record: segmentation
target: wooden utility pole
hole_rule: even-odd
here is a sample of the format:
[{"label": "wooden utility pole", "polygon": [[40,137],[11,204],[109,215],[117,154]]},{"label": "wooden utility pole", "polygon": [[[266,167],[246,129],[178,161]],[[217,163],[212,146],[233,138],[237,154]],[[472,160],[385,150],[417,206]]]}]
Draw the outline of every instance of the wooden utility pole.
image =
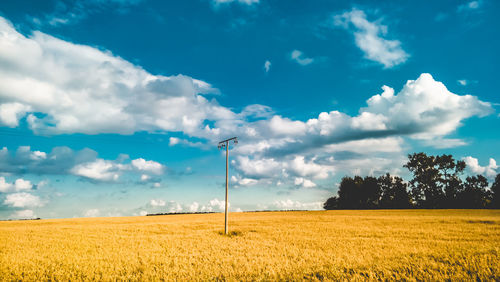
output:
[{"label": "wooden utility pole", "polygon": [[229,165],[229,161],[228,163],[229,155],[229,151],[228,149],[229,145],[229,141],[233,141],[234,146],[238,143],[237,138],[238,137],[234,137],[219,142],[218,147],[219,149],[224,148],[226,149],[226,175],[225,192],[226,190],[225,197],[225,227],[224,232],[227,236],[228,232],[228,197],[229,177],[229,171],[228,173]]}]

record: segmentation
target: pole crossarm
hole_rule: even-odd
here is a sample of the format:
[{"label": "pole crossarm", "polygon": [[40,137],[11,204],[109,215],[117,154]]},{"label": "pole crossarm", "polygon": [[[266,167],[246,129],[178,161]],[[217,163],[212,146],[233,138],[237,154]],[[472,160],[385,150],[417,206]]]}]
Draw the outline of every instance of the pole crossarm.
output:
[{"label": "pole crossarm", "polygon": [[234,137],[227,139],[219,142],[218,144],[218,148],[220,149],[225,147],[229,141],[234,140],[235,145],[236,144],[238,143],[237,138],[238,137]]}]

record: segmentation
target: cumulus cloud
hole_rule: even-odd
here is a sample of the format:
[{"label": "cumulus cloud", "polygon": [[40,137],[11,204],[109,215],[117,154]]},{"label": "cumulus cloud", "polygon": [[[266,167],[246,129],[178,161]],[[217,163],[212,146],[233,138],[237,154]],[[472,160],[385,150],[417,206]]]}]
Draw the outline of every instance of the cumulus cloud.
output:
[{"label": "cumulus cloud", "polygon": [[25,192],[22,192],[18,193],[8,194],[3,204],[13,207],[21,208],[30,207],[40,207],[44,205],[43,201],[37,196]]},{"label": "cumulus cloud", "polygon": [[18,180],[17,178],[14,184],[16,191],[27,190],[31,190],[33,186],[33,185],[29,180],[25,180],[20,178]]},{"label": "cumulus cloud", "polygon": [[498,172],[499,174],[500,172],[499,167],[496,162],[495,159],[491,158],[489,160],[489,164],[485,166],[481,166],[479,163],[478,159],[470,156],[466,156],[468,157],[463,158],[469,171],[475,174],[480,174],[484,175],[488,178],[490,179],[494,179]]},{"label": "cumulus cloud", "polygon": [[131,163],[133,167],[140,171],[148,172],[159,175],[163,173],[164,169],[163,165],[157,162],[153,161],[148,161],[142,158],[132,160]]},{"label": "cumulus cloud", "polygon": [[394,136],[408,136],[413,139],[426,140],[438,139],[454,131],[461,125],[463,120],[472,116],[483,116],[491,114],[493,110],[490,103],[482,102],[476,97],[469,95],[457,95],[451,92],[440,82],[434,80],[430,74],[423,74],[416,80],[409,80],[400,92],[396,96],[393,89],[384,85],[382,94],[372,96],[367,102],[367,107],[361,108],[358,116],[352,117],[337,111],[321,113],[317,118],[310,119],[306,122],[294,121],[296,130],[288,133],[288,140],[282,139],[282,145],[276,142],[272,148],[265,148],[261,150],[273,150],[279,154],[297,152],[321,146],[371,138],[384,138]]},{"label": "cumulus cloud", "polygon": [[0,122],[4,125],[10,127],[17,127],[19,124],[19,119],[24,116],[25,116],[27,112],[31,111],[31,107],[27,105],[24,105],[16,102],[14,103],[5,103],[0,105]]},{"label": "cumulus cloud", "polygon": [[4,177],[0,177],[0,192],[4,192],[3,193],[10,191],[13,185],[11,183],[7,183]]},{"label": "cumulus cloud", "polygon": [[297,187],[298,186],[305,188],[311,188],[316,187],[316,184],[310,180],[302,177],[297,177],[294,179],[294,183]]},{"label": "cumulus cloud", "polygon": [[161,206],[165,206],[166,204],[167,203],[163,200],[159,199],[153,199],[150,201],[150,205],[154,207]]},{"label": "cumulus cloud", "polygon": [[303,66],[309,65],[310,64],[314,62],[314,59],[305,56],[302,51],[298,50],[293,50],[290,55],[290,59],[294,61]]},{"label": "cumulus cloud", "polygon": [[0,177],[0,192],[7,193],[5,192],[22,191],[28,191],[32,189],[33,185],[29,180],[25,180],[21,178],[16,179],[13,183],[7,183],[4,177]]},{"label": "cumulus cloud", "polygon": [[165,166],[157,162],[146,160],[142,158],[131,160],[130,164],[123,163],[118,160],[115,161],[100,159],[75,165],[70,171],[72,174],[96,181],[117,181],[124,171],[142,173],[140,177],[141,181],[148,181],[152,179],[149,174],[160,175],[164,173]]},{"label": "cumulus cloud", "polygon": [[101,159],[97,159],[96,161],[79,164],[72,168],[71,172],[75,175],[81,176],[90,179],[102,181],[114,181],[118,180],[120,174],[118,172],[120,171],[121,167],[113,162]]},{"label": "cumulus cloud", "polygon": [[356,45],[364,52],[365,58],[382,64],[386,68],[390,68],[405,62],[409,56],[402,48],[400,40],[391,40],[384,38],[388,32],[388,28],[379,21],[372,22],[367,20],[367,17],[364,11],[354,8],[350,11],[347,11],[342,14],[336,15],[334,17],[334,25],[352,31],[354,35]]},{"label": "cumulus cloud", "polygon": [[27,38],[15,30],[4,18],[0,18],[0,68],[0,122],[7,126],[16,126],[21,118],[25,117],[31,129],[36,132],[45,134],[78,133],[93,134],[108,133],[131,134],[138,131],[181,131],[195,136],[218,135],[203,121],[229,119],[234,118],[235,113],[200,95],[217,91],[207,83],[184,75],[166,77],[153,75],[109,52],[87,46],[74,44],[37,31]]},{"label": "cumulus cloud", "polygon": [[[445,137],[462,125],[462,121],[473,116],[484,116],[493,113],[492,105],[470,95],[458,95],[450,92],[445,85],[437,81],[429,74],[422,74],[417,80],[409,80],[397,95],[392,87],[382,86],[383,92],[368,99],[366,107],[361,108],[357,116],[350,116],[337,111],[319,113],[318,118],[312,118],[306,121],[299,121],[277,116],[249,124],[255,131],[255,136],[266,136],[265,140],[247,137],[245,143],[235,148],[235,167],[243,179],[248,178],[258,180],[270,178],[284,180],[289,177],[323,179],[335,171],[365,171],[371,174],[375,174],[391,165],[399,165],[403,149],[404,137],[418,140],[424,145],[436,147],[453,147],[467,144],[461,139],[449,139]],[[327,152],[343,157],[331,160],[326,159]],[[383,152],[393,154],[385,157],[377,154]],[[347,154],[350,158],[344,159]]]},{"label": "cumulus cloud", "polygon": [[265,158],[257,154],[252,158],[245,156],[237,156],[234,162],[234,166],[237,171],[243,175],[233,176],[231,180],[237,186],[251,186],[259,184],[267,185],[280,183],[289,183],[293,185],[305,188],[309,188],[316,187],[316,184],[309,179],[325,179],[332,175],[334,171],[334,166],[324,162],[320,164],[315,158],[307,159],[301,155],[289,156],[274,158]]}]

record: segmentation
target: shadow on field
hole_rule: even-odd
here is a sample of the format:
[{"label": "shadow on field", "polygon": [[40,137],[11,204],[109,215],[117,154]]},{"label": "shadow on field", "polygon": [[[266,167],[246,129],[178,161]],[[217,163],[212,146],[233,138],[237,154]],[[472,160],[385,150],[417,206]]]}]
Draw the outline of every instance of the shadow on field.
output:
[{"label": "shadow on field", "polygon": [[219,230],[218,234],[223,236],[230,237],[242,236],[243,234],[243,232],[239,231],[231,231],[226,235],[224,232],[220,231]]},{"label": "shadow on field", "polygon": [[496,222],[495,221],[485,220],[467,220],[466,222],[468,223],[475,224],[479,223],[480,224],[496,224]]}]

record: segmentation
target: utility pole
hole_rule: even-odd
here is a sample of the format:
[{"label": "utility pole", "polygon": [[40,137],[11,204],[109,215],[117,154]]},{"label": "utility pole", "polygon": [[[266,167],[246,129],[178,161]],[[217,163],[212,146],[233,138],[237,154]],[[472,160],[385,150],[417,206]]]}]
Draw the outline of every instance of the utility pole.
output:
[{"label": "utility pole", "polygon": [[233,137],[219,142],[218,145],[218,149],[226,148],[226,180],[225,191],[226,189],[225,198],[225,227],[224,232],[227,236],[228,232],[228,191],[229,175],[228,170],[229,166],[228,159],[229,153],[228,149],[230,140],[231,142],[232,140],[234,145],[238,144],[237,137]]}]

